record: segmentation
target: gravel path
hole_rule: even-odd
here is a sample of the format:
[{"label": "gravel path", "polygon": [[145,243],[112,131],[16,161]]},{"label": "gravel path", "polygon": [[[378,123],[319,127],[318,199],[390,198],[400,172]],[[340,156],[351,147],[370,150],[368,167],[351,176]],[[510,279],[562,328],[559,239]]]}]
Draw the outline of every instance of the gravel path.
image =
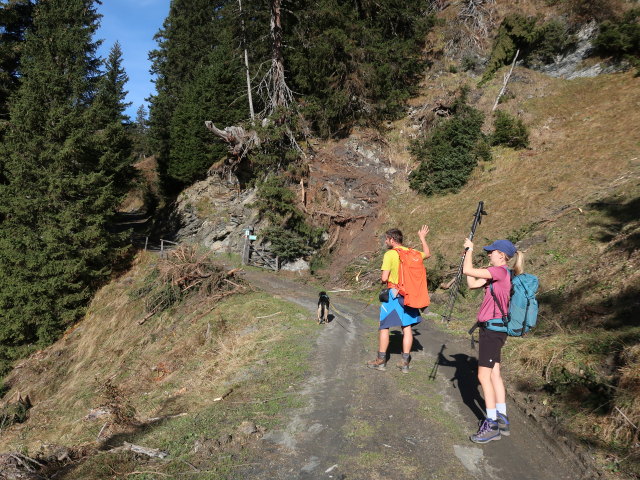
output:
[{"label": "gravel path", "polygon": [[[475,445],[468,440],[468,435],[476,429],[482,403],[475,375],[476,359],[467,342],[451,338],[434,326],[434,317],[428,317],[416,328],[412,366],[409,374],[403,374],[394,366],[400,354],[401,335],[392,333],[391,358],[385,373],[367,369],[364,365],[375,350],[376,329],[371,319],[377,318],[377,305],[370,305],[336,294],[331,294],[334,318],[319,334],[312,362],[311,376],[298,389],[306,400],[306,407],[290,413],[290,420],[284,430],[266,433],[259,448],[260,461],[246,468],[242,477],[253,479],[427,479],[568,480],[589,478],[580,463],[531,419],[510,404],[508,413],[512,424],[512,435],[485,445]],[[259,288],[309,309],[312,322],[318,297],[315,289],[277,275],[259,272],[246,272],[248,280]]]}]

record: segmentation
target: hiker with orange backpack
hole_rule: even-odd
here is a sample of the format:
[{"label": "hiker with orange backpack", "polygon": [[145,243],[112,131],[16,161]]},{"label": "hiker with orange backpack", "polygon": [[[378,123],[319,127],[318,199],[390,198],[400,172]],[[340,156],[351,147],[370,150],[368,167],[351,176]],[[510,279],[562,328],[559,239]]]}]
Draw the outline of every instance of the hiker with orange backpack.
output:
[{"label": "hiker with orange backpack", "polygon": [[377,358],[366,363],[367,367],[381,371],[386,370],[387,356],[387,351],[389,344],[391,327],[401,327],[403,333],[402,350],[402,360],[397,364],[403,373],[409,373],[410,353],[413,343],[413,336],[412,327],[421,321],[420,309],[429,306],[429,298],[426,281],[426,272],[423,261],[432,255],[426,241],[426,236],[429,231],[428,225],[423,225],[418,233],[422,248],[422,252],[403,246],[403,233],[398,229],[391,229],[385,232],[385,244],[388,250],[384,255],[381,270],[381,281],[386,287],[381,296],[380,321]]}]

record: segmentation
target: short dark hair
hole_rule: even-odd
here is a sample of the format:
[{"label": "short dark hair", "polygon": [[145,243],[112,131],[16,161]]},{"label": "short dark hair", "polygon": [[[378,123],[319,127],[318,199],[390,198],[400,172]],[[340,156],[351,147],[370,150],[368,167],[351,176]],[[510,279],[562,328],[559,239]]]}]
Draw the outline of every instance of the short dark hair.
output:
[{"label": "short dark hair", "polygon": [[401,244],[403,243],[403,235],[402,233],[399,229],[395,228],[386,231],[385,234],[387,238],[391,238],[392,239],[398,243]]}]

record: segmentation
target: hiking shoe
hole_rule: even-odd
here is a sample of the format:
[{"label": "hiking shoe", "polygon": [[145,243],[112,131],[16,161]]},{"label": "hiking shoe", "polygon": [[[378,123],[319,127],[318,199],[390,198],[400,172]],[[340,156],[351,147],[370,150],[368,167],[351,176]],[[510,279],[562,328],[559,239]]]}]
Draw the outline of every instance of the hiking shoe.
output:
[{"label": "hiking shoe", "polygon": [[402,373],[409,373],[409,361],[405,360],[402,360],[397,363],[397,367],[401,370]]},{"label": "hiking shoe", "polygon": [[381,371],[385,371],[386,369],[386,359],[376,358],[375,360],[369,361],[366,364],[367,367],[370,368]]},{"label": "hiking shoe", "polygon": [[475,443],[487,443],[493,440],[499,440],[501,436],[500,430],[497,421],[492,420],[488,418],[482,422],[477,433],[470,436],[470,440]]},{"label": "hiking shoe", "polygon": [[497,414],[497,424],[498,424],[501,435],[508,436],[510,435],[510,424],[507,416],[502,414],[499,411]]}]

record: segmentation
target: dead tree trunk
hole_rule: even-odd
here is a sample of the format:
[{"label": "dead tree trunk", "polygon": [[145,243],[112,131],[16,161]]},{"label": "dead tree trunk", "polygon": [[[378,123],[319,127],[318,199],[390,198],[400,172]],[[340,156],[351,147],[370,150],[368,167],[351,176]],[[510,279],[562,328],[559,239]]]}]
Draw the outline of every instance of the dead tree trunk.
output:
[{"label": "dead tree trunk", "polygon": [[504,77],[503,81],[503,85],[496,99],[493,107],[492,112],[496,110],[500,99],[505,92],[511,75],[517,60],[520,50],[518,49],[515,55],[511,65],[510,71]]},{"label": "dead tree trunk", "polygon": [[240,14],[241,18],[242,44],[244,52],[244,59],[245,67],[248,99],[251,121],[253,125],[254,119],[254,111],[252,97],[251,83],[249,66],[248,59],[248,54],[246,44],[246,35],[245,24],[242,9],[242,5],[241,0],[238,0]]},{"label": "dead tree trunk", "polygon": [[282,46],[283,35],[281,21],[281,0],[272,0],[271,5],[271,34],[273,42],[272,57],[272,73],[273,95],[272,101],[275,107],[286,106],[287,100],[285,93],[280,86],[285,85],[284,68],[284,60],[282,52]]},{"label": "dead tree trunk", "polygon": [[287,108],[293,101],[293,94],[286,84],[285,77],[283,50],[283,33],[281,21],[281,8],[282,0],[271,0],[270,5],[271,14],[270,25],[272,44],[272,57],[271,66],[261,83],[260,88],[265,98],[265,116],[270,116],[277,108]]},{"label": "dead tree trunk", "polygon": [[205,121],[205,127],[228,144],[229,157],[225,160],[223,164],[218,163],[213,165],[209,170],[209,174],[215,172],[225,174],[230,174],[234,173],[241,161],[251,149],[260,145],[260,139],[254,130],[247,131],[241,126],[232,126],[224,128],[224,130],[218,129],[212,121]]}]

